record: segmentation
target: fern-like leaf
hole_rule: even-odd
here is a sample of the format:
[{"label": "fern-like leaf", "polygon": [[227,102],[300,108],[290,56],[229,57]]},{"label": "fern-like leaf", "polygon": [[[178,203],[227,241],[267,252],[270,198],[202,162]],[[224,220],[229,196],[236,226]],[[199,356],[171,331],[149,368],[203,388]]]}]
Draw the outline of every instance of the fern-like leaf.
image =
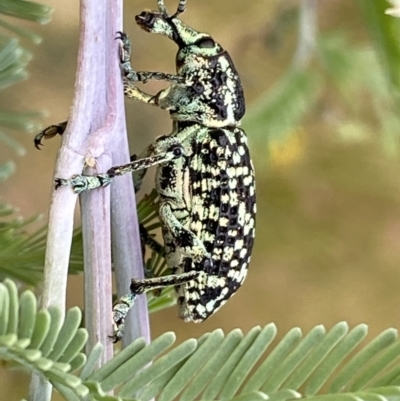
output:
[{"label": "fern-like leaf", "polygon": [[[165,333],[147,346],[143,339],[136,340],[99,369],[95,368],[103,350],[100,345],[94,346],[87,358],[81,351],[87,340],[87,331],[80,327],[81,314],[78,308],[70,309],[63,320],[59,309],[38,310],[35,295],[28,290],[18,296],[17,288],[11,280],[5,280],[0,286],[0,359],[6,362],[5,367],[19,365],[38,373],[50,380],[56,390],[68,401],[96,400],[101,401],[127,401],[131,400],[148,401],[156,396],[158,401],[230,400],[235,401],[259,401],[266,400],[281,401],[299,399],[310,401],[400,401],[400,343],[395,329],[388,329],[366,344],[362,344],[367,334],[367,326],[360,324],[350,331],[346,323],[339,323],[327,332],[323,326],[317,326],[304,336],[299,328],[291,329],[275,346],[277,331],[273,323],[263,327],[255,327],[245,335],[238,328],[225,335],[220,329],[196,339],[190,339],[174,347],[175,333]],[[116,396],[108,395],[113,390]],[[80,374],[72,373],[80,369]]]},{"label": "fern-like leaf", "polygon": [[37,311],[37,303],[36,298],[32,292],[26,290],[19,298],[16,285],[10,280],[5,280],[0,286],[0,359],[6,362],[6,366],[21,366],[42,375],[52,382],[56,388],[65,387],[77,397],[81,399],[89,393],[88,388],[82,385],[82,380],[71,372],[80,368],[85,364],[86,358],[81,351],[87,340],[87,331],[79,328],[81,320],[81,311],[77,308],[73,308],[68,311],[66,318],[62,322],[60,310],[54,308]]},{"label": "fern-like leaf", "polygon": [[[27,234],[26,226],[38,220],[38,216],[27,219],[15,217],[15,211],[12,207],[0,203],[0,279],[11,278],[30,285],[38,285],[43,277],[43,269],[45,253],[47,232],[46,227],[41,228],[32,234]],[[154,189],[149,195],[145,195],[138,205],[139,213],[139,219],[151,236],[155,238],[155,230],[160,226],[157,210],[157,193]],[[151,292],[147,294],[149,311],[152,313],[172,306],[176,304],[175,288],[169,287],[160,292]],[[83,248],[81,227],[74,230],[70,260],[69,273],[74,274],[81,273],[83,269]],[[163,246],[159,245],[160,253],[152,251],[151,256],[146,259],[146,272],[151,278],[171,273],[167,268],[163,252]]]},{"label": "fern-like leaf", "polygon": [[9,278],[15,279],[31,285],[36,285],[42,280],[46,238],[46,228],[44,227],[29,235],[26,232],[26,226],[39,219],[35,217],[26,220],[18,217],[13,216],[15,210],[8,205],[0,204],[0,279]]},{"label": "fern-like leaf", "polygon": [[158,401],[230,400],[247,401],[267,399],[277,401],[295,399],[322,401],[351,401],[400,401],[400,342],[394,329],[388,329],[361,348],[361,344],[367,333],[367,325],[359,325],[350,331],[346,323],[339,323],[327,332],[323,326],[317,326],[304,336],[298,328],[291,329],[273,349],[271,345],[277,333],[273,323],[263,328],[256,327],[244,336],[240,330],[234,330],[225,336],[219,329],[202,337],[198,340],[189,339],[165,354],[165,349],[173,344],[174,336],[168,332],[146,347],[139,340],[118,355],[119,363],[114,359],[86,378],[84,384],[90,387],[91,395],[97,399],[105,401],[105,392],[119,386],[119,390],[114,400],[135,398],[144,401],[157,397]]},{"label": "fern-like leaf", "polygon": [[[3,32],[16,34],[27,38],[36,43],[40,42],[40,37],[26,29],[17,25],[8,18],[2,18],[3,15],[7,17],[11,16],[40,23],[45,23],[49,21],[51,10],[49,6],[39,4],[34,2],[23,0],[1,0],[0,5],[0,50],[0,90],[24,79],[26,79],[27,75],[26,67],[31,58],[30,52],[20,45],[16,38],[11,38]],[[33,132],[38,130],[39,125],[34,122],[34,119],[41,117],[43,113],[33,112],[26,112],[0,111],[0,142],[3,142],[11,148],[18,154],[24,154],[25,150],[20,143],[10,136],[8,131],[11,129],[22,131]],[[0,163],[0,179],[8,177],[13,170],[15,164],[11,161]]]}]

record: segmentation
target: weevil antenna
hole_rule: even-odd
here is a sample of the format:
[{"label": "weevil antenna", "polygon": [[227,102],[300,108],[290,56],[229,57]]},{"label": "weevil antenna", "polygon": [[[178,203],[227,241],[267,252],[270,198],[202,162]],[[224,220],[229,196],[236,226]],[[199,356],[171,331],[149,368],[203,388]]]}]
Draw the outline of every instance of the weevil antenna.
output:
[{"label": "weevil antenna", "polygon": [[[157,0],[158,8],[161,14],[167,15],[167,9],[164,3],[164,0]],[[179,9],[179,6],[178,7]]]},{"label": "weevil antenna", "polygon": [[184,12],[186,8],[186,4],[187,0],[179,0],[179,5],[178,3],[177,11],[175,13],[171,18],[175,18],[179,15]]}]

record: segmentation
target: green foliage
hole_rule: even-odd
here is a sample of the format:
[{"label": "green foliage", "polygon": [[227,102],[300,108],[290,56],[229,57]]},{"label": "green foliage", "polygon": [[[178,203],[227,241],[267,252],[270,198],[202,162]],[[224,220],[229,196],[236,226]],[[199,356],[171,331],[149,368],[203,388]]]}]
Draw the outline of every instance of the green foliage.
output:
[{"label": "green foliage", "polygon": [[360,7],[365,18],[366,24],[370,32],[376,50],[384,68],[392,89],[398,97],[400,94],[400,73],[399,69],[400,61],[400,20],[385,14],[385,10],[389,7],[387,0],[377,0],[373,1],[363,0],[359,0]]},{"label": "green foliage", "polygon": [[258,101],[256,106],[251,109],[247,115],[245,129],[252,133],[256,139],[267,141],[276,140],[276,139],[283,140],[288,136],[293,128],[300,123],[321,94],[321,83],[320,78],[317,74],[292,68],[285,73],[271,90],[262,98]]},{"label": "green foliage", "polygon": [[[0,203],[0,281],[7,277],[31,285],[37,286],[42,281],[46,245],[47,229],[43,226],[31,234],[27,233],[31,224],[38,221],[40,217],[34,217],[27,220],[14,216],[15,210],[11,207]],[[154,189],[149,195],[145,195],[138,205],[138,212],[139,220],[150,233],[158,229],[160,225],[157,212],[157,193]],[[147,294],[149,311],[152,313],[175,305],[176,301],[174,288],[170,287],[160,292],[151,292]],[[80,227],[74,231],[72,243],[69,271],[70,274],[77,274],[83,272],[83,254],[82,233]],[[164,256],[153,251],[146,261],[146,271],[149,276],[154,277],[171,273],[167,270]]]},{"label": "green foliage", "polygon": [[[351,45],[344,35],[335,34],[322,37],[319,44],[319,50],[327,75],[335,84],[346,103],[346,118],[341,119],[336,128],[342,140],[349,142],[359,141],[374,138],[378,130],[379,138],[384,149],[388,155],[394,156],[398,154],[400,143],[398,129],[400,122],[398,111],[398,102],[395,87],[391,85],[385,72],[372,48],[357,48]],[[355,93],[360,97],[369,95],[370,102],[368,103],[369,113],[376,116],[377,126],[367,124],[365,114],[365,102],[354,102]]]},{"label": "green foliage", "polygon": [[[256,327],[245,335],[238,329],[225,335],[220,329],[175,346],[175,335],[167,332],[148,345],[141,339],[135,341],[98,370],[97,364],[102,352],[101,346],[96,345],[86,357],[82,351],[87,339],[87,331],[80,327],[82,313],[76,308],[69,309],[64,322],[58,309],[37,310],[37,301],[32,292],[27,291],[18,296],[16,286],[9,279],[0,284],[0,358],[7,368],[21,367],[47,378],[66,400],[149,400],[155,397],[162,401],[183,400],[279,400],[300,399],[317,401],[378,400],[400,401],[400,342],[394,329],[388,329],[366,344],[367,327],[361,324],[350,331],[346,323],[339,323],[327,332],[323,326],[317,326],[304,336],[299,328],[292,329],[278,342],[276,326]],[[366,91],[372,100],[384,148],[397,155],[399,119],[397,109],[399,85],[399,21],[382,15],[387,4],[385,0],[359,0],[379,58],[368,48],[353,45],[341,34],[321,36],[318,41],[319,66],[312,65],[305,70],[290,68],[270,92],[266,93],[250,113],[245,128],[266,141],[286,139],[302,122],[323,97],[323,87],[333,84],[344,100],[347,115],[335,128],[344,140],[365,139],[372,133],[365,126],[363,115],[359,114],[364,102],[354,102],[355,95],[364,100]],[[13,209],[0,205],[0,278],[10,277],[35,286],[42,278],[46,233],[44,228],[28,236],[25,228],[36,219],[23,220],[12,217]],[[0,35],[0,89],[26,78],[25,69],[31,55],[14,40]],[[5,131],[11,129],[33,131],[35,113],[0,112],[0,139],[20,154],[24,150]],[[0,3],[0,13],[43,23],[48,19],[49,9],[31,2],[18,0],[5,0]],[[138,205],[140,220],[151,233],[158,228],[156,194],[152,193]],[[74,235],[70,272],[80,272],[83,266],[81,233],[78,229]],[[162,255],[153,252],[146,262],[147,274],[157,276],[169,273]],[[151,312],[174,304],[173,287],[162,292],[161,296],[148,295]],[[39,37],[4,20],[0,19],[0,27],[39,42]],[[5,179],[14,169],[11,161],[0,165],[0,180]],[[108,395],[113,389],[115,396]]]},{"label": "green foliage", "polygon": [[[340,118],[331,118],[330,122],[331,130],[344,142],[359,142],[378,139],[387,155],[398,156],[400,148],[400,139],[398,133],[398,127],[400,122],[398,110],[400,97],[400,19],[389,16],[384,13],[390,4],[385,0],[359,0],[359,6],[364,18],[366,29],[370,34],[372,40],[368,45],[356,43],[349,39],[351,35],[337,29],[319,33],[315,39],[317,44],[314,55],[317,62],[310,63],[304,68],[292,64],[270,89],[262,95],[246,115],[245,128],[258,143],[265,143],[265,147],[261,147],[264,156],[265,149],[271,148],[271,143],[284,142],[296,133],[310,115],[318,122],[318,105],[320,110],[332,110],[332,116],[340,111]],[[336,92],[341,96],[332,102]]]},{"label": "green foliage", "polygon": [[20,366],[36,372],[50,380],[56,387],[67,386],[76,396],[83,397],[87,392],[87,388],[81,385],[81,381],[77,376],[70,373],[82,367],[86,361],[86,357],[81,351],[87,340],[87,331],[79,327],[81,320],[81,312],[77,307],[69,310],[63,322],[60,311],[54,307],[47,310],[37,310],[37,299],[31,291],[25,291],[19,298],[15,284],[9,279],[0,284],[0,359],[6,362],[5,367],[11,367]]},{"label": "green foliage", "polygon": [[[28,20],[40,23],[48,22],[51,11],[50,7],[32,2],[23,0],[2,0],[0,3],[0,15],[4,15],[0,20],[0,26],[5,32],[10,31],[38,43],[41,39],[36,35],[10,22],[10,17],[14,17]],[[0,34],[0,90],[27,78],[27,73],[26,68],[31,56],[30,52],[20,45],[16,38],[11,38],[6,33]],[[34,123],[34,119],[40,117],[42,113],[34,112],[19,112],[9,111],[0,111],[0,141],[6,144],[18,154],[25,154],[25,149],[7,132],[11,129],[20,131],[33,132],[38,131],[38,124]],[[0,180],[5,179],[14,171],[14,165],[12,161],[8,161],[0,164]]]},{"label": "green foliage", "polygon": [[32,234],[28,236],[25,230],[31,223],[37,220],[37,218],[33,218],[25,220],[11,216],[16,211],[9,206],[0,203],[0,279],[7,277],[12,278],[31,285],[37,285],[41,281],[43,274],[44,253],[46,238],[46,228],[43,227]]},{"label": "green foliage", "polygon": [[[277,330],[273,323],[263,327],[255,327],[244,335],[238,328],[225,335],[220,328],[197,339],[190,339],[174,346],[176,338],[172,332],[165,333],[148,345],[141,338],[135,341],[99,369],[97,364],[102,352],[101,346],[96,344],[87,357],[81,352],[87,340],[87,330],[80,328],[81,314],[77,308],[70,309],[63,322],[60,311],[54,308],[37,311],[36,298],[29,290],[18,296],[17,289],[13,281],[7,280],[0,284],[0,359],[5,362],[5,367],[21,367],[38,373],[49,380],[57,391],[68,401],[91,400],[111,401],[136,399],[142,401],[147,401],[155,397],[160,401],[229,400],[248,401],[269,399],[282,401],[291,399],[339,401],[361,400],[400,401],[400,342],[394,329],[384,331],[366,344],[367,326],[361,323],[350,331],[346,323],[339,323],[327,332],[323,326],[316,326],[304,336],[299,328],[293,328],[280,340],[276,342]],[[112,390],[116,396],[106,395]]]},{"label": "green foliage", "polygon": [[33,21],[44,24],[48,22],[49,20],[51,9],[50,7],[33,2],[24,0],[2,0],[0,7],[0,13],[4,15],[10,16]]}]

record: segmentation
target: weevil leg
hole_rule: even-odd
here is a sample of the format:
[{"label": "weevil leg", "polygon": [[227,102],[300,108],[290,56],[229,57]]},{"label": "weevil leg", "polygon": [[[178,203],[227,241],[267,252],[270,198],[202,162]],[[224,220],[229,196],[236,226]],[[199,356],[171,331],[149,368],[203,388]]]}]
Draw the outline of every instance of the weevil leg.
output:
[{"label": "weevil leg", "polygon": [[202,272],[192,270],[194,271],[186,272],[184,273],[145,279],[140,280],[132,279],[130,289],[133,294],[139,295],[151,290],[160,289],[172,286],[178,286],[198,278],[200,274],[205,274]]},{"label": "weevil leg", "polygon": [[42,141],[44,139],[48,139],[52,138],[58,134],[58,135],[62,135],[65,131],[68,121],[65,121],[58,124],[52,125],[51,125],[45,129],[35,136],[34,140],[34,144],[37,149],[40,150],[40,146],[43,146]]},{"label": "weevil leg", "polygon": [[[136,193],[139,191],[142,185],[144,177],[147,171],[147,169],[140,169],[142,170],[137,170],[132,173],[133,177],[134,186],[135,192]],[[131,155],[130,160],[132,162],[134,162],[138,160],[138,159],[142,159],[147,158],[151,156],[154,150],[154,145],[152,144],[148,146],[147,146],[143,152],[137,158],[137,155]]]},{"label": "weevil leg", "polygon": [[211,259],[202,241],[191,231],[183,226],[176,217],[174,211],[169,203],[163,203],[160,207],[159,214],[163,227],[170,232],[171,235],[174,239],[174,244],[179,247],[180,254],[196,263],[202,263],[204,271],[209,268],[208,263],[211,263]]},{"label": "weevil leg", "polygon": [[146,268],[145,253],[146,255],[146,244],[152,251],[152,252],[164,258],[165,258],[165,251],[164,246],[159,243],[153,236],[149,234],[148,230],[141,224],[139,224],[140,235],[142,255],[143,259],[145,278],[153,278],[154,276],[153,271]]},{"label": "weevil leg", "polygon": [[121,41],[120,52],[119,56],[120,58],[120,65],[123,72],[125,78],[131,81],[138,81],[137,73],[133,70],[130,63],[131,57],[131,43],[129,37],[125,33],[121,31],[117,31],[117,35],[115,39]]},{"label": "weevil leg", "polygon": [[165,255],[165,250],[163,245],[162,245],[150,235],[147,229],[141,224],[139,226],[140,232],[140,236],[144,244],[149,246],[151,250],[164,257]]},{"label": "weevil leg", "polygon": [[118,342],[123,337],[125,329],[125,320],[127,314],[132,307],[137,296],[151,290],[160,289],[172,286],[178,286],[196,279],[203,273],[199,271],[191,271],[185,273],[154,278],[139,280],[132,279],[129,293],[121,297],[114,306],[112,315],[114,327],[114,334],[110,337],[114,342]]},{"label": "weevil leg", "polygon": [[130,81],[125,78],[123,80],[124,94],[127,98],[132,99],[151,105],[158,106],[156,100],[155,96],[149,94],[143,91],[138,88]]},{"label": "weevil leg", "polygon": [[163,222],[163,226],[168,230],[174,238],[174,243],[179,247],[181,263],[185,264],[189,260],[189,266],[196,262],[202,265],[201,270],[191,270],[187,272],[160,277],[141,280],[132,279],[130,289],[130,293],[123,296],[115,305],[113,309],[114,335],[110,337],[115,343],[123,337],[125,328],[125,319],[127,314],[132,307],[137,296],[151,290],[160,289],[171,286],[177,287],[192,280],[197,280],[202,275],[208,274],[207,270],[212,267],[212,261],[200,240],[189,230],[184,227],[176,218],[173,213],[171,206],[167,202],[159,208],[160,217]]},{"label": "weevil leg", "polygon": [[62,186],[71,186],[75,193],[79,194],[85,191],[88,191],[109,185],[115,176],[119,176],[139,170],[146,169],[156,165],[165,163],[182,155],[182,150],[180,145],[177,145],[168,151],[145,158],[136,160],[130,163],[124,165],[112,167],[105,173],[92,176],[88,176],[79,174],[75,175],[69,179],[56,178],[56,189]]},{"label": "weevil leg", "polygon": [[138,81],[145,83],[149,80],[156,80],[165,81],[171,83],[180,84],[184,84],[185,81],[183,77],[172,74],[160,72],[141,71],[137,71],[139,72],[136,72],[138,79]]},{"label": "weevil leg", "polygon": [[[165,81],[171,83],[180,84],[184,84],[184,78],[173,74],[165,73],[161,72],[139,71],[135,71],[132,67],[130,62],[131,58],[131,43],[129,38],[123,31],[118,31],[116,39],[120,39],[122,43],[120,53],[120,62],[121,68],[123,72],[125,80],[132,84],[134,82],[141,82],[146,83],[149,79]],[[143,99],[137,98],[138,101]]]}]

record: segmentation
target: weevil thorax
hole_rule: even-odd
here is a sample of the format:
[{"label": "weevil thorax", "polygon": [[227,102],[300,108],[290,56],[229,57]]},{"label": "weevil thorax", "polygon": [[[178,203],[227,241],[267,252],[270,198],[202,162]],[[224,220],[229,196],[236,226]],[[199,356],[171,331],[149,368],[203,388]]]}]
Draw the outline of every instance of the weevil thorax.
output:
[{"label": "weevil thorax", "polygon": [[178,74],[186,78],[187,86],[193,99],[193,103],[197,108],[197,114],[200,118],[200,122],[204,125],[210,127],[238,126],[245,112],[245,107],[243,91],[240,79],[229,54],[209,34],[197,31],[175,18],[170,21],[174,25],[179,48],[176,58],[176,68]]},{"label": "weevil thorax", "polygon": [[160,92],[158,96],[158,102],[161,107],[170,110],[171,116],[175,121],[187,121],[196,122],[208,127],[218,128],[239,126],[245,111],[245,101],[241,81],[228,52],[207,33],[200,32],[188,26],[176,17],[156,12],[144,12],[136,18],[137,23],[146,31],[166,36],[175,42],[179,48],[176,57],[176,65],[177,75],[184,78],[184,84],[174,84],[166,90]]}]

